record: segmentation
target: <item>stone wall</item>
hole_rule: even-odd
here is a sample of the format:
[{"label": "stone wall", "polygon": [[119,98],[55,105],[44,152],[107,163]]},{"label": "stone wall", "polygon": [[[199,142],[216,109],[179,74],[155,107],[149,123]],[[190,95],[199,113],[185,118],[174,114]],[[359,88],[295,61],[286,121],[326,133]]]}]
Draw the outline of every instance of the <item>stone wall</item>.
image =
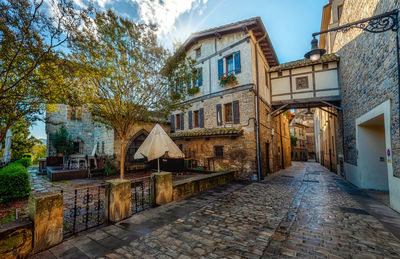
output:
[{"label": "stone wall", "polygon": [[[356,127],[355,120],[359,117],[385,101],[390,99],[392,112],[391,117],[391,139],[393,167],[394,175],[400,177],[400,147],[399,110],[397,68],[395,32],[391,31],[376,34],[354,29],[346,33],[337,33],[334,45],[334,52],[337,52],[341,58],[339,70],[339,81],[342,88],[342,95],[343,99],[342,104],[343,109],[344,155],[345,162],[349,163],[353,165],[357,165],[356,137]],[[400,7],[400,2],[392,0],[346,0],[344,3],[343,13],[340,22],[341,25],[383,13]]]}]

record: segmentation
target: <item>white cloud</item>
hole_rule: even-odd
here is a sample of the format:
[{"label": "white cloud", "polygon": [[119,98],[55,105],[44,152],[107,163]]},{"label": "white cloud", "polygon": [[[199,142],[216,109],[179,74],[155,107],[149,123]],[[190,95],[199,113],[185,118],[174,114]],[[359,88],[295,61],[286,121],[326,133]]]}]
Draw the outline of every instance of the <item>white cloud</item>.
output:
[{"label": "white cloud", "polygon": [[[140,17],[133,17],[133,14],[129,15],[132,19],[137,19],[143,22],[156,24],[159,28],[158,34],[162,40],[166,40],[167,37],[171,36],[171,32],[176,30],[176,21],[182,14],[189,13],[195,10],[202,12],[204,11],[204,7],[208,0],[121,0],[93,0],[94,3],[103,9],[112,8],[114,3],[120,1],[122,2],[136,4],[138,8],[137,12]],[[125,15],[130,13],[129,10],[115,10],[113,7],[113,10],[117,11],[120,15],[123,14]],[[85,0],[74,0],[75,4],[83,7]]]}]

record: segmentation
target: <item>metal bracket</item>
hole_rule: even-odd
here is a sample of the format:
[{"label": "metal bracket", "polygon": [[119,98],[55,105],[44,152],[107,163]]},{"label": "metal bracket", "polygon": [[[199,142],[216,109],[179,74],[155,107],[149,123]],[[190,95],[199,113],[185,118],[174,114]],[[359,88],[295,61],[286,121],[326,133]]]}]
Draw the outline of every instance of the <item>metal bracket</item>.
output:
[{"label": "metal bracket", "polygon": [[321,103],[323,103],[338,110],[342,110],[342,108],[338,106],[337,106],[325,101],[321,101]]},{"label": "metal bracket", "polygon": [[337,114],[334,113],[321,107],[318,108],[323,111],[328,113],[329,114],[333,115],[333,116],[337,117]]},{"label": "metal bracket", "polygon": [[290,104],[285,104],[281,106],[270,114],[272,115],[277,112],[283,109]]}]

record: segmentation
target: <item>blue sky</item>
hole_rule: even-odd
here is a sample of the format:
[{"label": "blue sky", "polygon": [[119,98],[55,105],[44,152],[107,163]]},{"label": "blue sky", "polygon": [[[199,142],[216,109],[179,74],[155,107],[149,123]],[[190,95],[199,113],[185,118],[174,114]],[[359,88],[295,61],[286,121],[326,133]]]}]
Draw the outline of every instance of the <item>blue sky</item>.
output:
[{"label": "blue sky", "polygon": [[[310,50],[311,33],[319,31],[323,6],[327,4],[328,0],[92,0],[97,7],[103,9],[111,8],[120,15],[129,17],[135,21],[150,22],[159,24],[159,41],[169,49],[175,41],[184,42],[190,34],[194,32],[258,16],[261,18],[268,32],[280,62],[283,63],[303,58],[304,53]],[[31,134],[38,138],[46,138],[44,123],[38,122],[31,129]],[[77,5],[86,6],[86,0],[73,0]]]}]

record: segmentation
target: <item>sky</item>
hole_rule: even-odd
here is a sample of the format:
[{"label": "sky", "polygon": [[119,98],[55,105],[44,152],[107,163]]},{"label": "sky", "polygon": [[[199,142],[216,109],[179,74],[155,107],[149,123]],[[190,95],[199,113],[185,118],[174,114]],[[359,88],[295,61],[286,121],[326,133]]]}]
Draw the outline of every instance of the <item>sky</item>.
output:
[{"label": "sky", "polygon": [[[303,58],[304,54],[310,50],[311,33],[319,31],[323,7],[329,0],[93,0],[97,8],[106,10],[110,8],[118,14],[139,22],[154,23],[159,26],[158,33],[159,42],[167,48],[171,48],[174,42],[183,42],[193,33],[199,31],[258,16],[262,19],[273,45],[280,63],[283,63]],[[46,138],[44,122],[36,122],[31,128],[31,134],[37,138]],[[86,6],[86,0],[73,0],[77,6]]]}]

